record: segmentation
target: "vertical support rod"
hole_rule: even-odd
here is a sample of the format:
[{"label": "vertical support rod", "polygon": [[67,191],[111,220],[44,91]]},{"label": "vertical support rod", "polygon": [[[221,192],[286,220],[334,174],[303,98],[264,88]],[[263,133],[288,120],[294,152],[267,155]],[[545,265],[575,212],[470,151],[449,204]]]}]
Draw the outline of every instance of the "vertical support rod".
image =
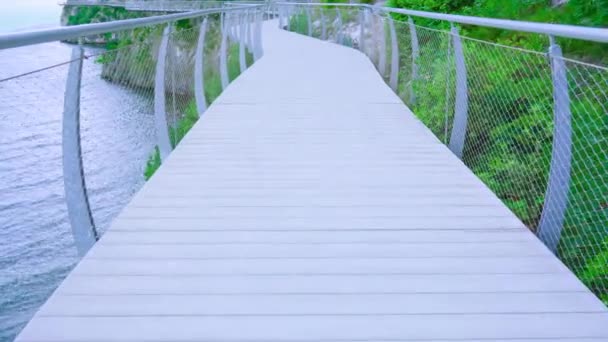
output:
[{"label": "vertical support rod", "polygon": [[456,88],[455,111],[454,120],[449,145],[450,150],[459,158],[462,158],[467,128],[468,114],[468,95],[467,72],[463,48],[458,29],[456,26],[452,25],[451,32],[452,37],[456,71]]},{"label": "vertical support rod", "polygon": [[255,47],[256,55],[255,59],[256,61],[260,58],[262,57],[263,53],[262,32],[263,18],[263,13],[261,12],[256,12],[256,27],[255,25],[256,30],[254,39],[255,41]]},{"label": "vertical support rod", "polygon": [[287,13],[286,17],[287,23],[286,22],[287,31],[291,31],[291,13],[292,11],[291,6],[286,6],[286,8],[285,8]]},{"label": "vertical support rod", "polygon": [[228,31],[230,26],[229,22],[229,18],[228,18],[225,13],[221,15],[224,17],[221,35],[220,51],[220,76],[221,80],[222,90],[224,90],[228,87],[229,81],[227,65],[227,48],[228,50],[227,41]]},{"label": "vertical support rod", "polygon": [[336,29],[335,27],[336,33],[336,43],[342,45],[344,44],[343,40],[342,27],[342,16],[340,10],[338,6],[336,6]]},{"label": "vertical support rod", "polygon": [[398,83],[399,61],[399,50],[395,27],[394,22],[392,18],[389,13],[388,21],[391,39],[391,66],[389,82],[390,87],[392,88],[394,92],[398,92]]},{"label": "vertical support rod", "polygon": [[310,6],[305,6],[305,9],[307,21],[307,30],[308,36],[312,37],[312,19]]},{"label": "vertical support rod", "polygon": [[416,102],[416,96],[414,88],[414,84],[418,77],[418,67],[417,63],[419,56],[419,44],[416,27],[412,18],[408,17],[408,22],[410,33],[411,40],[412,58],[412,64],[410,88],[410,103],[415,106]]},{"label": "vertical support rod", "polygon": [[553,87],[554,115],[553,144],[549,176],[545,199],[538,230],[538,236],[552,252],[556,253],[564,223],[567,206],[570,181],[572,153],[572,133],[570,99],[567,76],[567,68],[562,56],[562,51],[551,36],[551,45],[549,49],[549,55],[551,59],[551,64]]},{"label": "vertical support rod", "polygon": [[319,8],[320,13],[321,29],[321,39],[323,40],[327,40],[327,33],[326,20],[324,12],[324,8],[322,6],[320,7]]},{"label": "vertical support rod", "polygon": [[386,24],[383,17],[379,15],[376,15],[380,22],[380,28],[379,32],[380,36],[380,40],[378,48],[379,49],[378,54],[378,70],[383,79],[386,75],[386,33],[385,26]]},{"label": "vertical support rod", "polygon": [[204,61],[205,39],[207,28],[208,23],[206,17],[202,23],[200,27],[195,59],[195,73],[194,77],[195,85],[195,98],[197,107],[198,115],[202,115],[207,109],[207,104],[205,96],[204,83]]},{"label": "vertical support rod", "polygon": [[77,250],[80,256],[84,256],[99,238],[95,226],[88,198],[83,167],[80,133],[80,95],[82,68],[84,55],[82,46],[73,47],[71,62],[69,67],[65,93],[63,119],[62,144],[64,189],[69,218]]},{"label": "vertical support rod", "polygon": [[239,14],[239,59],[240,73],[242,73],[247,69],[246,60],[245,42],[246,38],[246,13],[244,16],[242,11]]},{"label": "vertical support rod", "polygon": [[365,25],[365,21],[366,17],[365,13],[366,13],[364,8],[360,9],[359,19],[360,23],[359,38],[359,50],[364,53],[364,49],[365,43],[364,45]]},{"label": "vertical support rod", "polygon": [[248,9],[247,12],[247,38],[246,36],[247,42],[246,44],[248,49],[252,54],[254,48],[253,41],[254,31],[253,27],[254,23],[254,18],[252,13]]},{"label": "vertical support rod", "polygon": [[154,109],[155,115],[156,132],[161,161],[165,160],[171,152],[172,149],[168,129],[166,113],[165,88],[165,74],[167,53],[169,36],[171,32],[170,24],[164,29],[158,53],[158,58],[156,66],[155,83]]}]

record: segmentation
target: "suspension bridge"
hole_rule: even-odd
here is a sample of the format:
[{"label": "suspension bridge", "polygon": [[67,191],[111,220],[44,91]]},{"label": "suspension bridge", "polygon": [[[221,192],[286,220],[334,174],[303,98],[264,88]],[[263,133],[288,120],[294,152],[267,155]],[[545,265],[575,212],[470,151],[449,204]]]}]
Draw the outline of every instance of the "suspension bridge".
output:
[{"label": "suspension bridge", "polygon": [[[156,80],[154,93],[157,136],[162,165],[99,239],[93,234],[77,134],[80,90],[78,81],[83,57],[77,46],[70,65],[64,122],[64,154],[64,176],[74,235],[83,258],[21,332],[16,341],[597,341],[608,340],[608,311],[600,299],[603,289],[591,291],[556,255],[565,215],[570,170],[568,134],[554,134],[543,215],[536,236],[462,160],[467,128],[472,126],[470,89],[476,86],[464,43],[455,25],[445,36],[453,59],[453,110],[443,138],[431,130],[403,103],[425,96],[405,77],[425,79],[424,46],[431,40],[412,21],[399,23],[372,6],[280,3],[271,5],[192,12],[34,33],[20,33],[0,38],[2,48],[77,35],[81,36],[201,18],[189,41],[198,41],[193,68],[199,120],[177,146],[171,145],[166,109],[165,71],[173,59],[164,55],[175,32],[166,27],[155,51],[159,59],[149,67]],[[469,24],[607,42],[607,30],[526,23],[405,11],[405,15],[428,17],[458,24]],[[203,51],[211,28],[205,19],[221,13],[218,66],[224,92],[209,105],[203,97]],[[566,121],[555,122],[556,130],[570,127],[566,61],[555,41],[548,60],[547,76],[554,81],[548,97],[554,101],[552,115]],[[230,40],[235,43],[241,75],[229,84]],[[403,65],[404,40],[409,54],[420,57],[413,65]],[[255,62],[248,67],[245,53],[252,52]],[[408,40],[398,39],[407,30]]]}]

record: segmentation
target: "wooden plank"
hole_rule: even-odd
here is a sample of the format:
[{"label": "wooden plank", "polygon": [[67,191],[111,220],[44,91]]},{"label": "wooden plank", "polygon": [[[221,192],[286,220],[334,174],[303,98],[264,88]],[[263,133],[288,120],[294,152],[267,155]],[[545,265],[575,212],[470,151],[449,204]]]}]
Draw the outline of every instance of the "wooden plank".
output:
[{"label": "wooden plank", "polygon": [[604,306],[596,300],[593,295],[583,292],[568,292],[566,293],[523,293],[425,294],[421,293],[411,294],[319,294],[250,294],[198,295],[194,294],[150,295],[67,295],[54,296],[46,307],[39,312],[39,316],[75,316],[79,317],[140,316],[210,316],[247,315],[252,316],[283,315],[287,316],[300,315],[305,316],[320,315],[384,315],[471,314],[567,313],[576,312],[604,312]]},{"label": "wooden plank", "polygon": [[114,295],[167,294],[269,294],[302,293],[349,294],[390,293],[513,293],[589,292],[571,273],[540,274],[494,274],[460,275],[456,274],[400,275],[383,274],[379,275],[368,274],[362,275],[265,275],[261,276],[251,275],[189,275],[185,276],[167,275],[87,275],[74,274],[67,279],[58,290],[58,294]]},{"label": "wooden plank", "polygon": [[608,341],[608,315],[604,306],[536,238],[403,104],[382,80],[366,57],[353,50],[277,30],[274,22],[264,26],[266,55],[226,89],[117,219],[101,241],[83,259],[19,336],[18,341],[238,341],[273,342],[503,341]]},{"label": "wooden plank", "polygon": [[101,335],[105,341],[264,341],[377,341],[382,340],[405,341],[418,339],[425,340],[458,340],[479,339],[494,340],[558,338],[608,338],[606,331],[606,315],[602,313],[537,314],[528,314],[384,315],[290,316],[286,315],[268,316],[149,316],[99,317],[39,317],[31,322],[22,335],[22,341],[98,341]]}]

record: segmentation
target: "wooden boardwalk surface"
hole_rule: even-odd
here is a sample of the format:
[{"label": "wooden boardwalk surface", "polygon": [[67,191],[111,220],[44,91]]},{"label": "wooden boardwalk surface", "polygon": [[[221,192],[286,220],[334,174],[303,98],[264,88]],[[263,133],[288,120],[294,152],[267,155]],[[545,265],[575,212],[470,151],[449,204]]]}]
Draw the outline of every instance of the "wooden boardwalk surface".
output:
[{"label": "wooden boardwalk surface", "polygon": [[413,341],[608,341],[608,314],[605,308],[445,146],[440,143],[410,112],[382,81],[368,59],[353,50],[276,29],[276,23],[264,24],[265,56],[229,87],[120,216],[98,244],[85,257],[19,336],[18,341]]}]

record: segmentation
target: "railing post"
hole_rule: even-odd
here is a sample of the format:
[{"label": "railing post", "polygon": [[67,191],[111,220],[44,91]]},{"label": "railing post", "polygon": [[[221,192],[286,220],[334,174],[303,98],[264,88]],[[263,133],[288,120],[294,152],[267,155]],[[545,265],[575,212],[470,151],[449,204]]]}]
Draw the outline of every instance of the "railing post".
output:
[{"label": "railing post", "polygon": [[449,145],[450,150],[459,158],[462,158],[467,128],[468,114],[468,95],[467,72],[463,48],[457,27],[452,24],[451,32],[453,44],[456,72],[456,87],[455,112],[452,130]]},{"label": "railing post", "polygon": [[414,84],[418,77],[418,68],[417,63],[419,55],[419,44],[416,27],[412,18],[410,16],[408,19],[408,24],[410,32],[411,39],[412,59],[412,64],[410,88],[410,103],[415,106],[416,100],[416,96],[414,88]]},{"label": "railing post", "polygon": [[170,24],[164,29],[158,53],[158,58],[156,67],[155,82],[154,110],[155,114],[156,131],[157,137],[161,160],[164,161],[169,155],[172,149],[169,134],[166,115],[165,86],[165,72],[168,42],[171,31]]},{"label": "railing post", "polygon": [[365,54],[364,49],[365,43],[364,45],[365,25],[365,10],[363,7],[360,11],[359,19],[360,23],[359,42],[359,50]]},{"label": "railing post", "polygon": [[305,6],[305,10],[307,19],[307,26],[308,36],[312,37],[312,24],[311,11],[310,6]]},{"label": "railing post", "polygon": [[239,11],[239,59],[240,73],[242,73],[247,69],[246,60],[245,42],[246,38],[246,15]]},{"label": "railing post", "polygon": [[220,65],[220,76],[221,80],[222,90],[224,90],[228,87],[229,81],[227,66],[227,38],[229,27],[229,19],[224,12],[222,15],[224,18],[222,27],[220,49],[219,53]]},{"label": "railing post", "polygon": [[551,64],[553,87],[554,124],[552,153],[549,176],[542,213],[538,229],[538,236],[552,252],[556,253],[564,223],[568,200],[570,181],[572,153],[572,133],[570,99],[567,76],[567,68],[562,56],[562,50],[551,36],[551,45],[549,49],[549,56],[551,60]]},{"label": "railing post", "polygon": [[390,87],[396,92],[398,91],[398,83],[399,61],[399,57],[398,42],[396,34],[395,26],[392,18],[389,13],[388,20],[391,39],[391,68],[389,82]]},{"label": "railing post", "polygon": [[196,50],[195,63],[195,73],[194,77],[195,83],[195,98],[198,112],[199,116],[205,112],[207,108],[207,104],[205,95],[204,84],[204,58],[205,38],[208,22],[206,17],[201,24],[199,34],[197,46]]},{"label": "railing post", "polygon": [[326,20],[323,7],[321,6],[319,9],[320,13],[321,27],[321,39],[323,40],[327,40],[327,35]]},{"label": "railing post", "polygon": [[255,25],[254,48],[254,58],[256,61],[260,58],[261,58],[263,54],[262,39],[262,13],[260,13],[256,11],[255,14]]},{"label": "railing post", "polygon": [[287,19],[286,27],[287,31],[291,31],[291,15],[292,11],[291,6],[287,6],[285,7],[286,13],[286,21]]},{"label": "railing post", "polygon": [[95,227],[88,198],[83,167],[80,133],[80,95],[82,68],[84,55],[82,47],[78,46],[73,48],[71,61],[68,72],[64,102],[62,142],[64,189],[69,218],[75,242],[79,255],[83,256],[94,244],[98,239],[98,234]]},{"label": "railing post", "polygon": [[336,40],[337,44],[343,45],[342,24],[342,16],[340,10],[338,6],[336,6],[337,19],[336,20]]},{"label": "railing post", "polygon": [[254,19],[253,15],[251,11],[247,10],[247,32],[246,36],[247,42],[247,46],[250,52],[253,53],[254,46],[253,43],[253,39],[254,31],[253,27],[254,23]]},{"label": "railing post", "polygon": [[379,47],[378,56],[378,70],[383,79],[386,75],[386,35],[385,26],[386,24],[382,16],[376,15],[380,21],[380,27],[379,34],[381,35],[379,44],[378,49]]}]

